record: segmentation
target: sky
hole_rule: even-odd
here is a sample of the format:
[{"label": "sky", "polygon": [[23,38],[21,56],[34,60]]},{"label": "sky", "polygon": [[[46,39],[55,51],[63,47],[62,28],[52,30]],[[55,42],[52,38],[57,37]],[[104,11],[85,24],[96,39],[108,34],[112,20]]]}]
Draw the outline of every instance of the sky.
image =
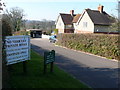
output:
[{"label": "sky", "polygon": [[117,0],[4,0],[5,4],[6,4],[6,8],[4,9],[9,9],[13,7],[18,7],[24,10],[25,15],[25,19],[34,20],[41,20],[45,19],[50,20],[56,20],[60,12],[61,13],[70,13],[70,10],[74,10],[74,13],[77,14],[79,13],[80,14],[82,13],[84,9],[89,8],[93,10],[97,10],[97,8],[99,5],[100,4],[104,6],[104,11],[105,11],[109,14],[111,15],[112,14],[116,16],[118,15],[116,10],[118,5],[117,4]]}]

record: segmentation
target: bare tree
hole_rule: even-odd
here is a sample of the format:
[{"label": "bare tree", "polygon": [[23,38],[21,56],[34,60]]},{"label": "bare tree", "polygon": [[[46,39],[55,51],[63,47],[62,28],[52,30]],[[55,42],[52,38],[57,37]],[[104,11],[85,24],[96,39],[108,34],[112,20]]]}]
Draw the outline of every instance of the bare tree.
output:
[{"label": "bare tree", "polygon": [[42,29],[44,31],[50,31],[50,32],[55,29],[55,21],[54,21],[43,19],[42,21],[38,21],[32,20],[33,21],[29,20],[27,21],[26,24],[26,28],[29,29]]},{"label": "bare tree", "polygon": [[7,6],[5,4],[5,3],[0,0],[0,13],[3,11],[3,7]]},{"label": "bare tree", "polygon": [[120,32],[119,28],[120,24],[120,1],[118,1],[118,4],[116,9],[115,9],[118,13],[118,17],[112,14],[112,18],[110,19],[114,19],[114,23],[112,23],[112,24],[109,29],[111,29],[108,31],[112,32],[115,31]]},{"label": "bare tree", "polygon": [[6,10],[5,15],[6,13],[7,17],[10,21],[12,25],[13,31],[13,32],[20,31],[20,28],[23,24],[23,19],[25,15],[24,14],[24,10],[18,7],[14,7],[9,10]]}]

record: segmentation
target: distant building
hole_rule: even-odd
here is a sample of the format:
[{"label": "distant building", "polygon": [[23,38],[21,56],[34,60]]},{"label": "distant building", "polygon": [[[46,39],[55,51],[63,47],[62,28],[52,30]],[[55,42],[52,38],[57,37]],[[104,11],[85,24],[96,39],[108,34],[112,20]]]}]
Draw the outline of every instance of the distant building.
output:
[{"label": "distant building", "polygon": [[26,31],[30,31],[30,36],[33,38],[41,38],[42,36],[42,30],[40,29],[30,29]]},{"label": "distant building", "polygon": [[[70,14],[68,14],[60,13],[57,19],[56,24],[56,29],[58,29],[58,33],[74,33],[73,19],[76,23],[77,19],[77,17],[81,14],[78,15],[74,14],[74,10],[72,10],[71,9]],[[75,18],[75,19],[74,20],[74,18]]]},{"label": "distant building", "polygon": [[[82,14],[78,21],[76,22],[75,27],[75,33],[107,33],[111,30],[109,30],[110,28],[109,27],[113,22],[114,24],[114,22],[113,18],[104,11],[103,10],[103,6],[101,5],[99,5],[98,10],[85,9]],[[111,33],[118,33],[115,31],[113,32]]]},{"label": "distant building", "polygon": [[[104,11],[103,12],[103,7],[105,6],[99,5],[98,8],[98,10],[85,9],[82,14],[74,14],[74,10],[72,10],[71,9],[70,14],[64,14],[60,13],[57,19],[56,24],[56,29],[58,29],[58,33],[108,33],[110,32],[109,28],[110,30],[109,26],[116,21],[112,18],[114,17],[112,17]],[[110,33],[118,33],[117,31],[113,31]]]}]

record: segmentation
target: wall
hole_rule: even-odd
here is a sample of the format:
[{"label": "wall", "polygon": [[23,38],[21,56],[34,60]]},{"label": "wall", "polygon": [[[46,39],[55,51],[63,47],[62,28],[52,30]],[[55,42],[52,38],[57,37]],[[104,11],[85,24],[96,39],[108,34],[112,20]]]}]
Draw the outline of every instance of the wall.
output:
[{"label": "wall", "polygon": [[65,29],[74,29],[73,26],[74,25],[65,25]]},{"label": "wall", "polygon": [[49,39],[50,37],[51,36],[47,35],[42,34],[42,38],[44,38]]},{"label": "wall", "polygon": [[64,33],[74,33],[74,29],[73,25],[65,25]]},{"label": "wall", "polygon": [[108,26],[104,26],[96,25],[95,26],[94,32],[108,32],[109,28],[108,30]]},{"label": "wall", "polygon": [[58,29],[58,33],[64,33],[64,24],[60,15],[58,18],[58,20],[56,24],[56,29]]},{"label": "wall", "polygon": [[[111,32],[109,28],[109,26],[105,26],[95,25],[94,31],[95,33],[100,32],[102,33],[107,32]],[[114,32],[118,32],[116,31],[111,31]]]},{"label": "wall", "polygon": [[73,23],[74,28],[75,30],[75,34],[77,30],[77,23]]},{"label": "wall", "polygon": [[[78,33],[93,33],[94,31],[94,25],[89,16],[87,12],[86,11],[80,21],[76,27],[76,28],[75,32]],[[87,22],[87,27],[84,27],[83,24],[85,22]]]}]

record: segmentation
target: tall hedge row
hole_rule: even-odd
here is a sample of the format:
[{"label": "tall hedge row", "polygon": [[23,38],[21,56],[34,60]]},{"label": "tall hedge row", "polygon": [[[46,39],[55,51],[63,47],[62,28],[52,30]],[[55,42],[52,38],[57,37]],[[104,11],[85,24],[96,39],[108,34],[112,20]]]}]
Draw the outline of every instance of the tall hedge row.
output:
[{"label": "tall hedge row", "polygon": [[119,46],[120,44],[119,39],[119,35],[105,34],[58,34],[58,40],[57,44],[60,45],[65,46],[65,47],[73,49],[82,51],[87,52],[98,55],[109,58],[110,59],[115,59],[119,60],[120,56],[120,50]]}]

